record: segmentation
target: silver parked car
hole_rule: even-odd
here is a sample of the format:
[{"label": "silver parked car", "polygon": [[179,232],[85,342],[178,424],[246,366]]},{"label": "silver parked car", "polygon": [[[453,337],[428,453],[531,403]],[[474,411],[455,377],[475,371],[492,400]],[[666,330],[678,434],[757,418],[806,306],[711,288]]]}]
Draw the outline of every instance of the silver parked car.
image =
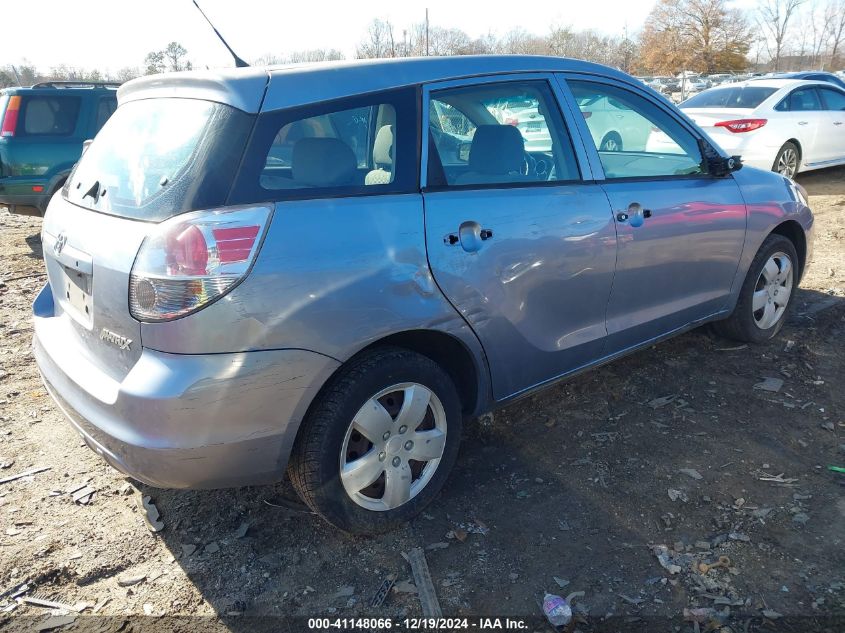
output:
[{"label": "silver parked car", "polygon": [[[34,301],[34,355],[50,394],[93,450],[121,471],[156,487],[232,487],[280,480],[287,471],[306,504],[333,524],[354,534],[387,530],[417,514],[441,490],[458,453],[462,422],[581,371],[710,321],[734,339],[762,342],[779,332],[811,251],[813,218],[801,187],[781,175],[744,167],[715,148],[705,134],[668,102],[629,76],[599,65],[557,58],[492,56],[379,61],[167,74],[131,81],[118,91],[119,106],[48,207],[41,234],[49,282]],[[497,104],[534,103],[550,140],[537,149],[526,143],[528,129],[496,117]],[[597,100],[611,101],[630,116],[615,147],[599,147],[590,124],[607,125],[588,108]],[[670,152],[652,151],[640,141],[656,129],[673,141]]]}]

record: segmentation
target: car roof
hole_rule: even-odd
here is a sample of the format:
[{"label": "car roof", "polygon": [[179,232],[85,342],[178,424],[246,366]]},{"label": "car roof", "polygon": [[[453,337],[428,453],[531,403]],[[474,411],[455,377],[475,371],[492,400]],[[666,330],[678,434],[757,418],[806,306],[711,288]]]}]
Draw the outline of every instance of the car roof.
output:
[{"label": "car roof", "polygon": [[8,87],[0,90],[0,94],[13,96],[14,95],[39,94],[50,95],[71,95],[90,94],[94,92],[101,93],[111,93],[113,94],[117,92],[117,86],[93,85],[87,85],[59,86],[51,84],[38,85],[25,87]]},{"label": "car roof", "polygon": [[792,78],[800,78],[805,77],[811,75],[816,75],[835,76],[834,74],[826,71],[798,71],[794,72],[777,73],[775,77]]},{"label": "car roof", "polygon": [[200,98],[227,104],[247,112],[268,111],[394,88],[438,81],[507,73],[552,72],[575,72],[610,77],[635,85],[642,85],[620,71],[594,63],[558,57],[511,55],[480,55],[476,56],[431,57],[321,62],[278,66],[169,73],[143,77],[124,84],[117,93],[120,103],[140,99],[160,97],[185,97]]}]

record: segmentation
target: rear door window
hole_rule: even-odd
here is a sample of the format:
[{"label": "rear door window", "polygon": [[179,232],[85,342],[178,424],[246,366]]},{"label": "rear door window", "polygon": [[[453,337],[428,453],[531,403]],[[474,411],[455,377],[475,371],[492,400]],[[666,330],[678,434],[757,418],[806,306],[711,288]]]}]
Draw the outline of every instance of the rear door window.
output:
[{"label": "rear door window", "polygon": [[69,96],[27,96],[23,101],[21,116],[22,120],[19,124],[23,135],[32,136],[71,136],[75,130],[80,108],[81,97]]},{"label": "rear door window", "polygon": [[430,146],[434,151],[429,154],[428,187],[461,186],[529,185],[533,183],[580,180],[580,176],[570,138],[554,97],[545,80],[490,83],[433,91],[429,105],[429,124]]},{"label": "rear door window", "polygon": [[818,111],[823,109],[821,103],[817,90],[814,87],[795,89],[774,108],[779,111],[791,111],[795,112],[806,111]]},{"label": "rear door window", "polygon": [[825,88],[820,88],[820,92],[824,101],[825,109],[831,111],[845,111],[845,93],[837,90]]}]

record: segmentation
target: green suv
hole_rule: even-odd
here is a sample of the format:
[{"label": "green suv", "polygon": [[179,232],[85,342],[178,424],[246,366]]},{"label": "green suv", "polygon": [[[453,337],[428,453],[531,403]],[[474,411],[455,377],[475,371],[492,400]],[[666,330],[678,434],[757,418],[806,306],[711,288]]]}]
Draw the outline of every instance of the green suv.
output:
[{"label": "green suv", "polygon": [[42,216],[52,195],[62,187],[72,168],[82,154],[84,140],[93,138],[117,107],[116,90],[118,84],[102,83],[56,82],[40,83],[28,88],[19,87],[0,90],[0,205],[7,205],[12,213]]}]

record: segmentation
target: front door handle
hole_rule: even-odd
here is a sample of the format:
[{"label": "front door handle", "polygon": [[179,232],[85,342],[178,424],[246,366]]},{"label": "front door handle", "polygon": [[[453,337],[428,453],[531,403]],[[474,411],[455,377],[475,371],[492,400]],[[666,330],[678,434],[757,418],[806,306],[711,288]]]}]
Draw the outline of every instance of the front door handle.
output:
[{"label": "front door handle", "polygon": [[843,122],[841,121],[834,121],[833,124],[837,126],[842,125]]},{"label": "front door handle", "polygon": [[799,120],[798,125],[806,125],[809,123],[806,121],[800,121]]},{"label": "front door handle", "polygon": [[631,226],[637,227],[643,225],[643,220],[652,216],[652,211],[649,209],[643,209],[641,205],[637,202],[633,202],[628,205],[627,211],[621,211],[616,214],[616,218],[618,222],[623,222],[630,221]]}]

